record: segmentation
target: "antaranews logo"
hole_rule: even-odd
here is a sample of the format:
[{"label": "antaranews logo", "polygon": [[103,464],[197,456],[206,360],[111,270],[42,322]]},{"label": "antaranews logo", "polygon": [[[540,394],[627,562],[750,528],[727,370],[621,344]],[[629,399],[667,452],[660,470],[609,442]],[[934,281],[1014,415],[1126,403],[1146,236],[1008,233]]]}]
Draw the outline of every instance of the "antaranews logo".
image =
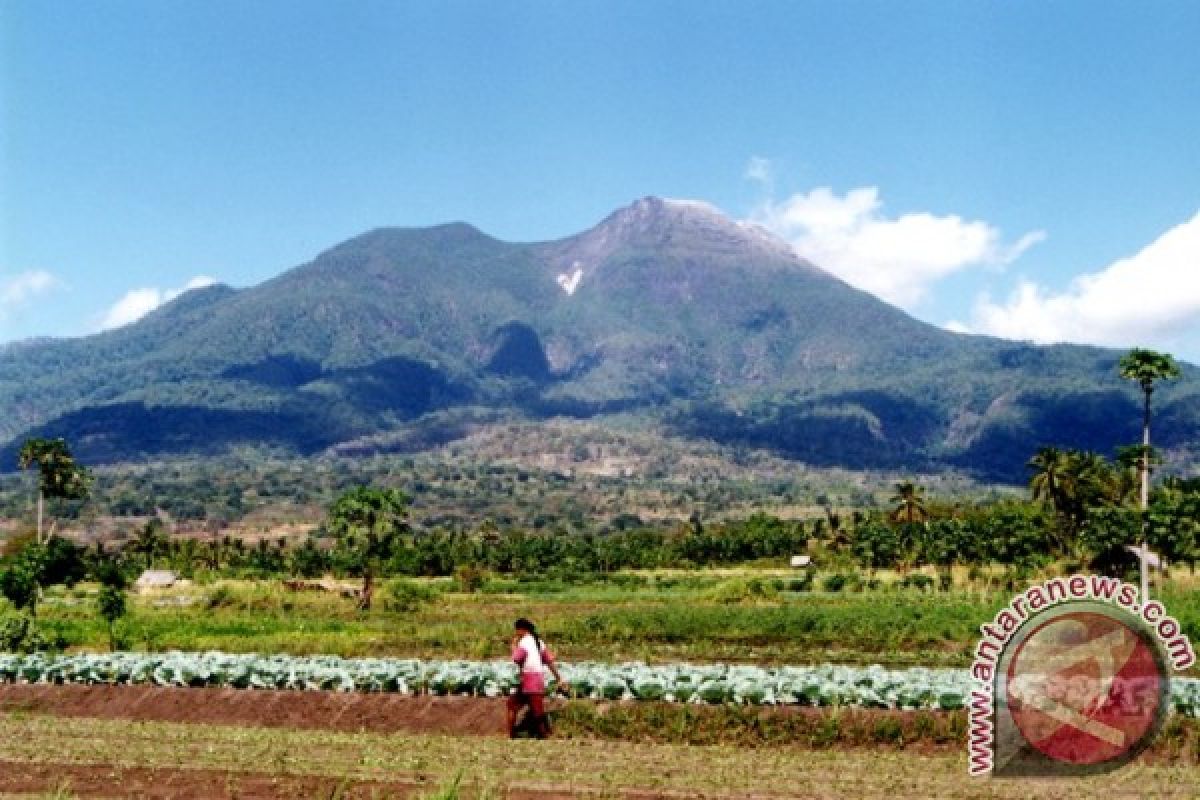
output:
[{"label": "antaranews logo", "polygon": [[1168,712],[1171,671],[1183,671],[1195,663],[1194,649],[1178,623],[1157,600],[1141,604],[1137,587],[1110,576],[1078,575],[1047,580],[1023,591],[981,628],[982,637],[976,648],[971,674],[976,684],[968,701],[968,770],[973,776],[1076,775],[1111,771],[1132,760],[1154,740]]}]

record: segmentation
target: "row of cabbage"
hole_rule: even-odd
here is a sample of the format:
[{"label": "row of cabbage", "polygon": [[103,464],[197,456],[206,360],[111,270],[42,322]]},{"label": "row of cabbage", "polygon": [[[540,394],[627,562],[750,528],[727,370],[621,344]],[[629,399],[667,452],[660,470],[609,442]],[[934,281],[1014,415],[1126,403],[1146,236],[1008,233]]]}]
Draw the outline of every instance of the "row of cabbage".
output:
[{"label": "row of cabbage", "polygon": [[[161,686],[378,692],[499,697],[515,686],[517,675],[512,662],[393,659],[346,659],[333,656],[304,656],[209,653],[125,653],[105,654],[31,655],[0,655],[0,682],[91,684],[148,684]],[[703,704],[796,705],[949,710],[962,708],[974,684],[966,670],[920,668],[894,669],[832,665],[768,667],[716,664],[581,663],[564,664],[562,672],[576,696],[594,699],[659,701]],[[1172,703],[1177,711],[1200,717],[1200,680],[1181,678],[1172,681]]]}]

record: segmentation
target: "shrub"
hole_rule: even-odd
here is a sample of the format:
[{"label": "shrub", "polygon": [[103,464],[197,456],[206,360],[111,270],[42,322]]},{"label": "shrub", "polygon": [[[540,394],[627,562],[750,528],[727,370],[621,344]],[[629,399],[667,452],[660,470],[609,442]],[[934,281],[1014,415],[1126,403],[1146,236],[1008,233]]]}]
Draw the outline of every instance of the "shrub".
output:
[{"label": "shrub", "polygon": [[934,579],[927,575],[919,573],[913,573],[904,577],[899,584],[901,588],[911,588],[923,591],[931,589],[934,584]]},{"label": "shrub", "polygon": [[466,593],[474,593],[480,591],[488,581],[489,574],[487,570],[474,565],[464,565],[457,568],[454,575],[459,591]]},{"label": "shrub", "polygon": [[846,575],[839,573],[835,573],[826,576],[822,579],[821,584],[822,589],[827,592],[839,592],[846,587],[848,580]]},{"label": "shrub", "polygon": [[110,649],[115,650],[117,646],[116,622],[127,614],[126,595],[124,589],[117,585],[107,584],[101,587],[97,596],[97,611],[106,624],[109,637]]},{"label": "shrub", "polygon": [[414,611],[438,596],[438,591],[433,587],[414,580],[401,578],[391,581],[388,585],[388,597],[385,603],[385,608],[390,611],[403,612],[409,612]]},{"label": "shrub", "polygon": [[41,632],[33,619],[28,615],[19,613],[7,615],[0,619],[0,651],[23,653],[29,653],[53,649],[52,644]]},{"label": "shrub", "polygon": [[789,579],[787,582],[787,590],[795,592],[806,592],[812,590],[813,580],[812,573],[806,572],[802,577]]},{"label": "shrub", "polygon": [[777,590],[772,583],[761,578],[734,578],[721,582],[709,593],[709,597],[716,602],[726,604],[731,604],[774,600],[777,596]]},{"label": "shrub", "polygon": [[887,744],[902,744],[904,740],[904,732],[900,721],[892,716],[884,716],[877,720],[873,726],[872,737],[876,743]]},{"label": "shrub", "polygon": [[225,585],[218,585],[208,592],[205,602],[205,607],[211,610],[216,609],[233,607],[237,605],[237,599],[235,594],[229,586]]}]

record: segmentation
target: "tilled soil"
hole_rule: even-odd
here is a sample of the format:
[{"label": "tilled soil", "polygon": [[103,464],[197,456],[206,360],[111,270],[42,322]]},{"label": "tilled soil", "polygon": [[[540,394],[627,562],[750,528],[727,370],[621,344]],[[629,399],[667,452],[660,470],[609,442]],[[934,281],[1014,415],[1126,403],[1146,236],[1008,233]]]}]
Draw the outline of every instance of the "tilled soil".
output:
[{"label": "tilled soil", "polygon": [[396,731],[452,734],[501,735],[505,727],[504,698],[446,697],[304,691],[287,691],[95,685],[0,685],[0,711],[24,711],[58,716],[271,727],[381,733]]}]

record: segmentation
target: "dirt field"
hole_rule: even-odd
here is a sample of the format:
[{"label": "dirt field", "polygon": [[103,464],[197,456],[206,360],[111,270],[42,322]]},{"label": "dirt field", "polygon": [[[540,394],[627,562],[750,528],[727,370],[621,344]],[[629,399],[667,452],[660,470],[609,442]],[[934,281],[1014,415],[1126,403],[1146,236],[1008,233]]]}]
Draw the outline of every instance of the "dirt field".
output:
[{"label": "dirt field", "polygon": [[275,798],[425,798],[461,774],[465,798],[552,800],[559,798],[809,798],[1046,798],[1054,800],[1104,794],[1105,800],[1144,798],[1194,799],[1200,795],[1200,771],[1193,767],[1136,765],[1113,775],[1082,781],[1040,783],[968,780],[961,753],[897,751],[893,749],[815,750],[798,747],[689,746],[596,740],[512,741],[500,736],[503,710],[501,700],[370,695],[87,686],[1,686],[0,691],[0,797]]},{"label": "dirt field", "polygon": [[12,711],[68,717],[191,723],[352,732],[390,733],[398,731],[460,735],[498,735],[505,727],[504,700],[493,699],[328,692],[310,692],[221,689],[183,689],[147,686],[69,685],[0,685],[0,711]]}]

